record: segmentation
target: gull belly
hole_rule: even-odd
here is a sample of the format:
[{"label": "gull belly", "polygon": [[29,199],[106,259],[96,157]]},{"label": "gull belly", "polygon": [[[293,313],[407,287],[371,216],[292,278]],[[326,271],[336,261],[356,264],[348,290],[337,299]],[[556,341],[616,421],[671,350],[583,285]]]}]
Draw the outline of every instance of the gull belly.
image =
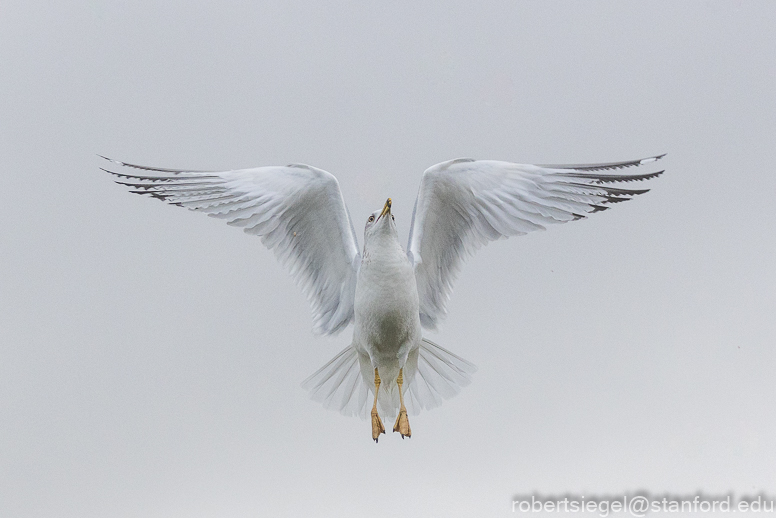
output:
[{"label": "gull belly", "polygon": [[420,346],[422,335],[419,313],[419,300],[413,267],[395,236],[387,234],[377,237],[367,251],[363,260],[358,274],[354,304],[354,328],[353,347],[370,358],[372,369],[377,368],[387,388],[395,382],[400,368],[404,367],[409,354]]}]

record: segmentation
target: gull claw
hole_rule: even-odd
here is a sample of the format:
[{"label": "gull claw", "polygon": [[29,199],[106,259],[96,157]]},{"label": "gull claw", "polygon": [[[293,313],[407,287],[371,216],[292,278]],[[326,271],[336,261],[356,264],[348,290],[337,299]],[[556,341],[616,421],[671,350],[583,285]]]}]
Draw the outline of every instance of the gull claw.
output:
[{"label": "gull claw", "polygon": [[402,408],[400,411],[393,429],[394,432],[398,432],[401,434],[402,438],[407,437],[411,437],[411,431],[408,418],[406,409]]},{"label": "gull claw", "polygon": [[371,413],[372,423],[372,436],[373,440],[377,443],[379,438],[380,433],[385,434],[385,429],[380,417],[379,416],[376,409],[373,409]]}]

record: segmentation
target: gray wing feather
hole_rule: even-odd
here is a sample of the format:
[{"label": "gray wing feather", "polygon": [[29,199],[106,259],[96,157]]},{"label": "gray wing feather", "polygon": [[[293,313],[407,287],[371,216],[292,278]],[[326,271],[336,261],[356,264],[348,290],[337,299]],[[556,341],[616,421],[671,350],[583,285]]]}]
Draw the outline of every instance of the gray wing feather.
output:
[{"label": "gray wing feather", "polygon": [[435,165],[424,172],[414,208],[407,254],[415,267],[420,303],[420,320],[425,328],[434,329],[446,311],[446,305],[452,291],[452,285],[465,257],[491,241],[545,229],[545,225],[583,219],[588,214],[605,210],[613,204],[626,201],[649,190],[617,187],[621,183],[646,180],[659,176],[663,171],[630,174],[598,172],[631,168],[652,164],[665,155],[661,155],[633,161],[571,166],[539,166],[487,160],[457,159]]},{"label": "gray wing feather", "polygon": [[[118,171],[104,170],[118,177],[117,183],[130,187],[132,193],[150,196],[169,203],[225,220],[229,225],[242,227],[246,233],[259,236],[264,244],[275,253],[282,264],[288,268],[310,302],[313,310],[314,330],[321,334],[334,334],[345,328],[353,319],[353,305],[357,272],[360,262],[356,235],[336,178],[325,171],[306,165],[275,166],[229,171],[195,171],[157,168],[125,163],[102,157],[119,167]],[[143,170],[143,174],[135,173],[129,169]]]}]

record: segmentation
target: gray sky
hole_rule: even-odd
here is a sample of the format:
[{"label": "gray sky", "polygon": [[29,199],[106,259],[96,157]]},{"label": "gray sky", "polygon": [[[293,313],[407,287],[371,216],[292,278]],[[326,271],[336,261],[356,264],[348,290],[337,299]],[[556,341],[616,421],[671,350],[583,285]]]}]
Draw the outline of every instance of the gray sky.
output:
[{"label": "gray sky", "polygon": [[[427,3],[194,2],[4,1],[0,23],[0,193],[0,517],[248,517],[276,515],[353,516],[507,516],[517,493],[612,493],[628,490],[750,493],[776,490],[775,379],[776,223],[776,4],[769,2],[451,2]],[[666,152],[666,172],[647,195],[589,219],[487,246],[465,265],[441,330],[427,336],[479,366],[471,385],[441,407],[413,418],[411,440],[388,435],[375,446],[367,422],[341,416],[308,399],[298,384],[350,342],[352,327],[333,339],[314,338],[308,303],[262,242],[211,218],[128,194],[99,169],[98,153],[145,165],[219,169],[306,162],[337,175],[361,239],[363,220],[390,195],[404,241],[420,176],[430,164],[461,156],[531,163],[581,163],[631,159]]]}]

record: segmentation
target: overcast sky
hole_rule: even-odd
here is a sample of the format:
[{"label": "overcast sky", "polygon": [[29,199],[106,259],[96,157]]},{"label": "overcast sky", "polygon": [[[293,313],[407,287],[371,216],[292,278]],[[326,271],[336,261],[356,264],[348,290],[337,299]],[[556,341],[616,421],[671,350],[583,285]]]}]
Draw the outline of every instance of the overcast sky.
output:
[{"label": "overcast sky", "polygon": [[[0,26],[0,517],[23,517],[508,516],[515,493],[608,494],[642,489],[654,492],[776,492],[776,318],[776,30],[776,2],[689,2],[358,2],[137,2],[4,0]],[[666,175],[651,182],[652,192],[588,219],[489,245],[463,266],[442,330],[426,336],[479,366],[471,385],[441,407],[412,418],[412,439],[389,434],[374,445],[368,422],[327,411],[308,397],[298,384],[350,342],[352,327],[335,338],[315,338],[307,300],[260,241],[209,217],[129,194],[101,171],[96,153],[151,166],[224,169],[303,162],[328,170],[338,177],[361,240],[364,219],[390,196],[404,242],[421,172],[431,164],[461,156],[529,163],[577,163],[627,160],[666,152]]]}]

